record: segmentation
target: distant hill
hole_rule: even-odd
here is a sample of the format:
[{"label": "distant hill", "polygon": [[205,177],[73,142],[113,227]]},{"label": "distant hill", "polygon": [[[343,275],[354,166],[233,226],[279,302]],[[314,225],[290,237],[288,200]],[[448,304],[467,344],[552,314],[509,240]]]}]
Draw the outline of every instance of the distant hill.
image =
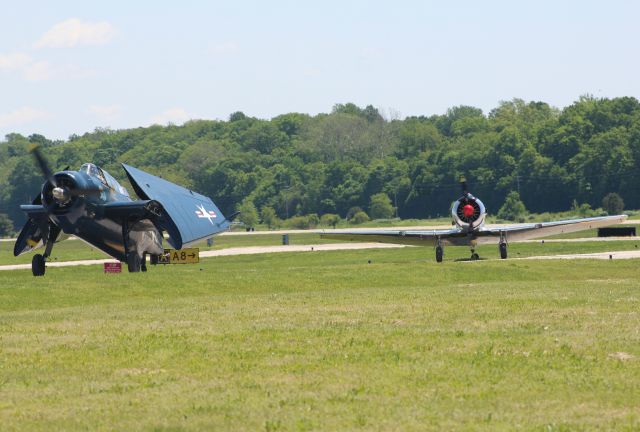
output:
[{"label": "distant hill", "polygon": [[457,106],[440,115],[387,120],[372,106],[361,108],[353,104],[336,104],[331,113],[312,116],[296,113],[284,114],[269,120],[248,117],[240,112],[232,114],[228,121],[195,120],[180,126],[171,125],[123,130],[100,129],[62,141],[52,141],[40,135],[9,134],[0,144],[0,214],[7,214],[17,227],[24,219],[17,205],[30,201],[39,191],[42,179],[26,150],[28,143],[40,143],[55,168],[76,167],[87,161],[96,163],[127,184],[119,162],[124,162],[194,189],[213,198],[225,213],[230,213],[242,204],[255,206],[258,211],[271,207],[280,219],[296,215],[336,213],[344,217],[354,206],[369,211],[372,195],[386,193],[402,218],[420,218],[443,214],[459,193],[458,180],[464,174],[473,193],[482,198],[491,213],[497,213],[509,192],[518,190],[527,210],[538,212],[567,210],[574,201],[599,207],[604,196],[611,192],[618,193],[629,208],[640,208],[640,103],[633,97],[602,99],[586,96],[560,111],[543,102],[527,102],[517,99],[502,103],[488,114],[475,107]]}]

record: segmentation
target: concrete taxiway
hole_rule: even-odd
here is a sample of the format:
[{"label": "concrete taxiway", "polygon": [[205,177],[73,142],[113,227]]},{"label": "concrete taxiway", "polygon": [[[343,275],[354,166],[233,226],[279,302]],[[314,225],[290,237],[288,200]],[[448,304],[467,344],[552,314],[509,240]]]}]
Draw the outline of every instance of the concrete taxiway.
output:
[{"label": "concrete taxiway", "polygon": [[[295,252],[314,252],[340,250],[383,249],[410,247],[403,245],[374,243],[336,243],[334,244],[295,245],[239,247],[200,252],[200,258],[224,256]],[[546,255],[512,259],[617,259],[635,259],[640,258],[640,250],[630,250],[580,254]],[[103,259],[99,260],[86,260],[58,262],[54,261],[46,263],[48,267],[61,267],[87,265],[98,265],[110,262],[118,262],[113,259]],[[31,264],[0,265],[0,270],[14,270],[31,269]],[[592,241],[597,239],[572,239],[569,241]],[[623,238],[627,240],[639,240],[636,238]],[[534,240],[533,242],[541,242],[541,240]],[[600,241],[607,241],[607,239],[600,239]],[[545,240],[550,243],[554,240]]]},{"label": "concrete taxiway", "polygon": [[[336,244],[298,245],[264,246],[239,247],[208,251],[200,251],[200,258],[239,255],[292,252],[310,252],[319,251],[342,250],[375,249],[401,248],[406,246],[402,245],[373,243],[338,243]],[[66,261],[59,262],[53,261],[47,262],[47,267],[60,267],[101,264],[119,261],[112,259],[105,259],[97,260]],[[17,264],[15,265],[6,265],[0,266],[0,270],[8,270],[31,269],[31,264]]]}]

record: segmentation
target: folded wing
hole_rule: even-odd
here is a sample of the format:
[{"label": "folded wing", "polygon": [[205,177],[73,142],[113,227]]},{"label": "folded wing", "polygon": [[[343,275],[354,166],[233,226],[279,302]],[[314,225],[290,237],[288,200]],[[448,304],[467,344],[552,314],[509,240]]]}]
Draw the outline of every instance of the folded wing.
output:
[{"label": "folded wing", "polygon": [[227,230],[230,224],[210,198],[128,165],[122,164],[125,171],[136,193],[142,199],[139,203],[143,205],[144,201],[153,201],[159,203],[162,209],[165,226],[161,227],[168,231],[171,243],[176,249],[209,237],[219,232]]}]

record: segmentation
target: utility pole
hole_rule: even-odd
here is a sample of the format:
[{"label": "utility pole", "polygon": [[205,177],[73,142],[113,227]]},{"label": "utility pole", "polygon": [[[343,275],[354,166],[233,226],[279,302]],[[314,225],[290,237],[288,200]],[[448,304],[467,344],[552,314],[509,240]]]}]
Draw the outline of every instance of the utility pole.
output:
[{"label": "utility pole", "polygon": [[395,216],[396,220],[398,218],[398,214],[397,197],[397,190],[394,189],[394,202]]},{"label": "utility pole", "polygon": [[287,220],[289,218],[288,197],[289,190],[290,190],[292,186],[290,185],[289,185],[285,187],[281,190],[285,191],[284,197],[285,199],[285,210]]}]

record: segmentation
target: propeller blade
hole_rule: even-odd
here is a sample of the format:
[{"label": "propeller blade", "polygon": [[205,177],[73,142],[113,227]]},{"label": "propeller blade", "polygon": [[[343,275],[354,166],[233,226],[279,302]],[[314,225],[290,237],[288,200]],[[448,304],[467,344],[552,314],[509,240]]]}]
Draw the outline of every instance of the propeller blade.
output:
[{"label": "propeller blade", "polygon": [[58,187],[53,173],[49,167],[47,162],[40,150],[38,145],[32,145],[29,149],[29,151],[35,158],[38,166],[45,177],[54,187]]}]

